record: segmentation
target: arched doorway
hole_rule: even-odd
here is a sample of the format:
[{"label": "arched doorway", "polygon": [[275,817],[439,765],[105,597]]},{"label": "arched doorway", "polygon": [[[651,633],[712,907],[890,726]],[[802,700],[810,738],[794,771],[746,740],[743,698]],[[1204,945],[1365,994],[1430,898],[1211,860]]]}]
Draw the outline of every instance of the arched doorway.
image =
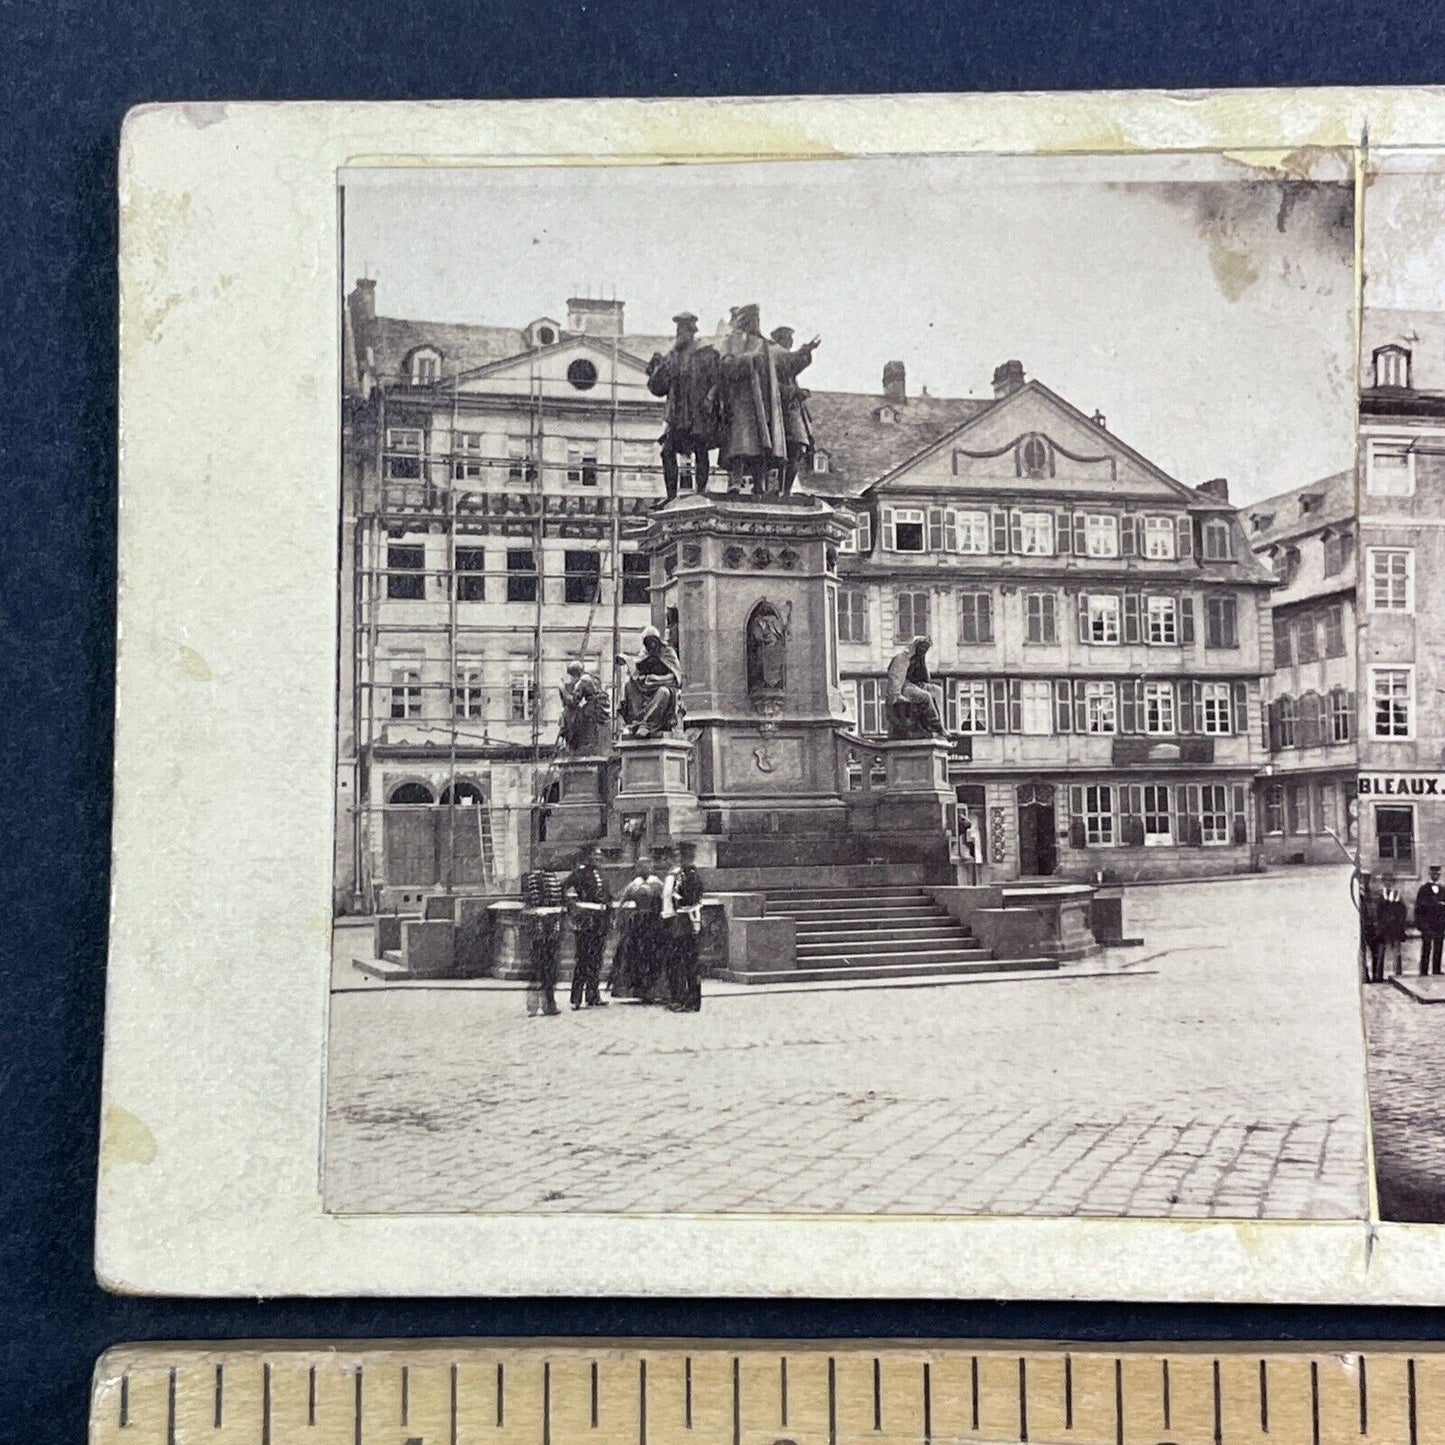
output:
[{"label": "arched doorway", "polygon": [[450,886],[481,885],[492,869],[494,855],[488,789],[472,779],[459,779],[442,790],[437,817],[437,881]]},{"label": "arched doorway", "polygon": [[434,813],[435,797],[428,785],[415,781],[407,781],[394,786],[387,796],[383,822],[384,878],[390,886],[423,887],[433,885],[437,880]]},{"label": "arched doorway", "polygon": [[1057,869],[1055,787],[1046,783],[1021,784],[1017,790],[1017,800],[1020,876],[1051,876]]}]

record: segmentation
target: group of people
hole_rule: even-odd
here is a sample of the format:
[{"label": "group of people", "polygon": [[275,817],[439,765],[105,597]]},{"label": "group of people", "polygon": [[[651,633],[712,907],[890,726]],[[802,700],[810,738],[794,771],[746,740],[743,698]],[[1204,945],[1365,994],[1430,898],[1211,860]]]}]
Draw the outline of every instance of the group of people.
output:
[{"label": "group of people", "polygon": [[[1383,879],[1378,890],[1370,873],[1360,874],[1359,906],[1362,950],[1367,982],[1385,982],[1387,961],[1392,960],[1395,976],[1403,972],[1402,952],[1412,912],[1390,876]],[[1419,976],[1442,975],[1442,954],[1445,950],[1445,887],[1438,864],[1429,866],[1427,881],[1418,888],[1413,905],[1413,922],[1420,936]]]},{"label": "group of people", "polygon": [[699,941],[704,888],[691,843],[680,844],[677,861],[658,878],[651,857],[638,857],[633,877],[615,900],[604,872],[602,850],[591,846],[565,878],[538,868],[522,878],[523,919],[533,968],[529,1012],[545,1015],[560,1014],[555,994],[564,921],[572,927],[575,943],[575,959],[570,992],[571,1009],[607,1006],[601,996],[606,942],[615,924],[619,934],[607,987],[612,997],[661,1004],[676,1012],[698,1012],[702,1004]]},{"label": "group of people", "polygon": [[671,350],[654,354],[648,366],[648,385],[653,394],[666,399],[665,426],[660,442],[667,500],[676,496],[679,488],[679,456],[691,457],[696,491],[706,492],[710,470],[709,453],[716,448],[731,493],[789,493],[802,465],[812,455],[813,433],[807,406],[808,392],[798,385],[797,377],[810,363],[820,340],[816,338],[794,349],[792,328],[782,326],[763,337],[758,305],[732,307],[727,334],[716,344],[699,337],[697,315],[685,311],[673,318],[677,333]]}]

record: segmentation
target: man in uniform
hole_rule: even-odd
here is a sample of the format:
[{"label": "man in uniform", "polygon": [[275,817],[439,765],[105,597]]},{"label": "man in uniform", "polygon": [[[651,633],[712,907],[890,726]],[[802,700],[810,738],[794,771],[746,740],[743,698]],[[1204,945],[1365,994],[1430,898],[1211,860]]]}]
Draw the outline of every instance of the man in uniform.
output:
[{"label": "man in uniform", "polygon": [[679,845],[679,862],[669,871],[663,883],[662,926],[666,930],[669,971],[670,1011],[700,1011],[701,1003],[699,940],[704,889],[701,875],[695,864],[696,848],[692,843],[685,842]]},{"label": "man in uniform", "polygon": [[1442,974],[1442,949],[1445,945],[1445,884],[1441,884],[1441,869],[1439,865],[1431,865],[1428,870],[1428,881],[1419,888],[1415,900],[1414,921],[1421,938],[1419,972],[1421,976],[1428,974],[1438,975]]},{"label": "man in uniform", "polygon": [[720,418],[719,357],[714,347],[698,342],[698,317],[687,311],[673,317],[677,335],[669,353],[654,353],[647,366],[648,388],[653,395],[666,397],[665,424],[660,441],[666,500],[674,499],[679,489],[679,454],[693,458],[694,489],[700,494],[706,492],[709,473],[709,449],[717,445]]},{"label": "man in uniform", "polygon": [[570,994],[571,1008],[577,1011],[585,1002],[588,1007],[606,1006],[600,995],[600,981],[604,946],[610,926],[611,893],[601,869],[602,851],[594,845],[586,851],[564,885],[563,893],[569,909],[575,937],[575,962]]},{"label": "man in uniform", "polygon": [[810,458],[813,446],[813,435],[807,403],[809,392],[797,384],[797,376],[810,365],[821,338],[816,337],[793,351],[793,328],[781,325],[770,333],[770,338],[779,350],[775,362],[781,385],[787,458],[782,495],[789,495],[802,465]]},{"label": "man in uniform", "polygon": [[528,1015],[556,1016],[560,1013],[555,999],[563,909],[562,887],[556,876],[542,869],[533,869],[524,875],[521,886],[523,908],[522,923],[528,944],[532,974],[528,1000]]},{"label": "man in uniform", "polygon": [[889,731],[892,738],[913,735],[945,737],[946,732],[932,688],[926,657],[932,640],[921,635],[895,655],[888,669],[886,681],[886,694],[889,707]]}]

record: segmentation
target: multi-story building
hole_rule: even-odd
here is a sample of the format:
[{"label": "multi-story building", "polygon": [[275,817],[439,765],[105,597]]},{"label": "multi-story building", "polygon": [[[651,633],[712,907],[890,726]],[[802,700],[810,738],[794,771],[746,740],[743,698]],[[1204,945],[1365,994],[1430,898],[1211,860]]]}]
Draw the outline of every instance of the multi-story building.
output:
[{"label": "multi-story building", "polygon": [[[868,766],[866,742],[885,733],[884,677],[890,657],[917,632],[929,632],[956,742],[958,799],[978,824],[990,877],[1108,872],[1122,878],[1245,868],[1256,840],[1248,790],[1261,761],[1259,691],[1271,579],[1252,556],[1223,481],[1185,487],[1010,363],[998,371],[993,398],[909,396],[902,362],[888,362],[879,394],[812,392],[816,453],[800,485],[853,512],[859,527],[840,564],[839,652],[860,739],[859,767]],[[663,404],[646,389],[646,360],[672,337],[625,331],[622,302],[572,299],[565,323],[544,316],[520,328],[428,323],[377,316],[373,283],[359,282],[344,307],[343,487],[337,903],[361,909],[450,887],[516,884],[555,743],[565,667],[576,658],[613,681],[613,651],[632,647],[649,619],[647,570],[635,547],[643,515],[663,491],[657,447]]]},{"label": "multi-story building", "polygon": [[[912,447],[851,500],[860,521],[854,553],[839,560],[840,667],[854,699],[856,727],[865,740],[886,733],[885,673],[890,660],[918,634],[932,638],[932,670],[944,689],[947,727],[961,739],[954,775],[961,812],[971,814],[983,842],[987,877],[1109,874],[1119,879],[1239,871],[1253,864],[1252,782],[1262,765],[1261,700],[1273,579],[1253,555],[1221,478],[1188,488],[1109,432],[1101,415],[1086,416],[1010,361],[996,370],[993,400],[967,402],[939,435],[912,437]],[[877,404],[874,426],[907,426],[910,403],[900,388]]]},{"label": "multi-story building", "polygon": [[1361,714],[1361,862],[1374,873],[1392,873],[1404,882],[1422,876],[1430,862],[1445,863],[1445,315],[1366,308],[1363,323],[1363,377],[1358,434],[1359,543],[1365,619],[1360,670]]},{"label": "multi-story building", "polygon": [[1358,764],[1357,597],[1358,571],[1354,473],[1349,470],[1261,501],[1246,510],[1249,544],[1278,582],[1272,598],[1272,671],[1267,684],[1266,722],[1267,764],[1258,784],[1259,832],[1266,863],[1316,862],[1337,863],[1354,853],[1356,839],[1355,796]]}]

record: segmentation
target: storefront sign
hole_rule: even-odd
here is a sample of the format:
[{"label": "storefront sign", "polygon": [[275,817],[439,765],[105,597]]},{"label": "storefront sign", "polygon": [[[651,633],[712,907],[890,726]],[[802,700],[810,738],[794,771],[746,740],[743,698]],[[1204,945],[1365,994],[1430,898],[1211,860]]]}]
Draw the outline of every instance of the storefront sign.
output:
[{"label": "storefront sign", "polygon": [[1445,801],[1445,773],[1407,772],[1370,772],[1359,774],[1358,792],[1361,797],[1414,799],[1429,798]]}]

